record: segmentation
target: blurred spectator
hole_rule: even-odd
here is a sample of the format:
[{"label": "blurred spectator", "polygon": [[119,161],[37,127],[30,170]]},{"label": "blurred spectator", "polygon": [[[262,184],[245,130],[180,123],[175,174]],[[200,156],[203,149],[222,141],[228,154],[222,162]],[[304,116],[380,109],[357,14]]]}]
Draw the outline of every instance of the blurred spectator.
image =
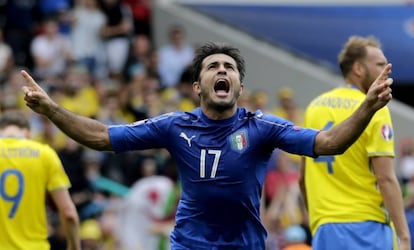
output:
[{"label": "blurred spectator", "polygon": [[300,191],[298,183],[299,177],[299,172],[296,166],[288,156],[286,152],[279,150],[275,150],[269,162],[269,168],[265,178],[265,182],[263,192],[264,205],[261,209],[262,219],[268,232],[268,238],[267,240],[268,250],[278,250],[286,245],[286,241],[284,233],[285,229],[292,225],[301,224],[307,225],[307,218],[305,205],[300,194]]},{"label": "blurred spectator", "polygon": [[82,248],[84,250],[101,250],[102,248],[102,233],[101,228],[99,222],[95,219],[87,219],[81,223],[80,229],[80,233]]},{"label": "blurred spectator", "polygon": [[143,79],[143,86],[142,103],[140,106],[136,106],[133,108],[141,113],[145,113],[147,117],[154,117],[160,114],[162,114],[161,113],[163,109],[162,105],[162,101],[160,93],[160,88],[159,79],[155,77],[149,76],[148,76]]},{"label": "blurred spectator", "polygon": [[267,206],[266,217],[269,221],[280,220],[283,227],[287,227],[294,224],[300,224],[306,221],[305,207],[300,192],[298,182],[300,173],[286,153],[284,151],[278,150],[275,154],[276,159],[274,168],[268,171],[265,178],[264,193]]},{"label": "blurred spectator", "polygon": [[102,214],[99,218],[99,222],[102,234],[102,248],[99,250],[115,250],[122,249],[116,236],[116,233],[122,233],[123,229],[117,232],[118,219],[119,221],[118,214],[123,201],[117,196],[110,196],[106,200],[106,205],[105,209]]},{"label": "blurred spectator", "polygon": [[410,182],[414,180],[414,140],[410,138],[405,141],[405,143],[401,146],[398,167],[398,173],[401,180],[401,184],[404,186]]},{"label": "blurred spectator", "polygon": [[32,68],[33,64],[30,49],[30,45],[34,34],[34,30],[36,30],[39,17],[39,11],[37,7],[36,0],[14,0],[12,1],[1,1],[6,3],[4,7],[5,11],[4,20],[5,21],[4,32],[6,42],[11,46],[13,53],[14,60],[16,65],[25,67]]},{"label": "blurred spectator", "polygon": [[42,32],[35,36],[31,44],[31,54],[34,60],[34,72],[36,76],[43,80],[50,79],[54,81],[53,79],[61,77],[65,71],[66,67],[72,62],[72,54],[70,40],[66,37],[59,33],[57,20],[53,17],[47,17],[42,24]]},{"label": "blurred spectator", "polygon": [[72,11],[72,17],[71,34],[74,58],[76,62],[86,67],[94,77],[101,77],[105,76],[106,72],[104,68],[104,58],[102,54],[103,46],[103,41],[100,33],[106,22],[106,18],[99,6],[97,0],[78,0],[75,5]]},{"label": "blurred spectator", "polygon": [[84,168],[84,172],[87,179],[92,182],[97,179],[100,175],[100,171],[101,171],[100,167],[102,162],[103,157],[103,153],[88,148],[84,148],[84,151],[82,160]]},{"label": "blurred spectator", "polygon": [[0,85],[0,114],[6,110],[12,108],[27,111],[29,110],[24,103],[22,99],[23,95],[21,89],[24,85],[24,81],[20,74],[20,70],[14,69],[8,73],[5,83],[2,85]]},{"label": "blurred spectator", "polygon": [[152,39],[151,11],[151,0],[123,0],[123,2],[130,6],[130,7],[132,11],[133,21],[134,31],[134,35],[144,35]]},{"label": "blurred spectator", "polygon": [[72,7],[71,5],[71,1],[69,0],[40,0],[38,1],[39,5],[39,8],[42,16],[46,16],[55,15],[61,12],[64,12],[68,10]]},{"label": "blurred spectator", "polygon": [[76,142],[69,138],[66,140],[66,144],[64,148],[58,151],[59,158],[60,158],[64,165],[64,167],[72,184],[72,186],[69,190],[71,197],[74,202],[80,217],[82,221],[93,217],[101,212],[102,209],[103,208],[93,202],[94,190],[92,184],[86,175],[84,162],[83,162],[85,150],[83,146],[80,145]]},{"label": "blurred spectator", "polygon": [[159,79],[157,76],[152,75],[148,75],[144,67],[140,66],[136,68],[132,79],[127,87],[125,94],[125,104],[134,115],[135,113],[135,118],[132,122],[154,116],[156,114],[160,113],[162,109],[162,103],[160,95],[160,88],[161,90]]},{"label": "blurred spectator", "polygon": [[406,217],[410,232],[411,238],[414,238],[414,140],[408,137],[401,141],[400,153],[400,157],[398,163],[397,168],[400,180],[404,198],[404,204]]},{"label": "blurred spectator", "polygon": [[18,110],[17,100],[16,96],[4,94],[1,94],[0,97],[1,97],[0,102],[0,116],[3,112],[4,113],[11,110]]},{"label": "blurred spectator", "polygon": [[238,105],[241,107],[245,107],[247,110],[252,111],[254,110],[253,107],[254,106],[252,102],[252,91],[246,88],[243,91],[243,92],[238,100]]},{"label": "blurred spectator", "polygon": [[123,110],[119,96],[118,90],[119,90],[115,83],[111,85],[107,84],[104,94],[102,98],[100,107],[97,119],[108,125],[115,125],[129,122],[134,119],[132,114],[125,114],[125,110]]},{"label": "blurred spectator", "polygon": [[181,100],[180,95],[177,89],[173,88],[166,88],[161,91],[162,109],[162,113],[167,113],[175,111],[175,110],[180,109],[179,106]]},{"label": "blurred spectator", "polygon": [[278,107],[277,107],[273,110],[273,114],[293,122],[295,124],[299,126],[301,126],[303,122],[303,111],[296,103],[294,99],[294,90],[289,87],[281,87],[278,92],[277,99],[278,97]]},{"label": "blurred spectator", "polygon": [[[286,245],[285,233],[285,229],[281,224],[279,219],[277,219],[266,225],[265,223],[266,227],[267,233],[268,234],[266,240],[266,250],[280,250],[281,248],[282,247]],[[267,223],[266,221],[263,222]]]},{"label": "blurred spectator", "polygon": [[127,60],[130,47],[130,35],[131,37],[133,27],[131,11],[128,5],[124,4],[121,0],[100,0],[101,7],[106,17],[106,22],[101,31],[104,41],[104,45],[106,64],[109,72],[109,76],[115,78],[121,82],[122,82],[122,74]]},{"label": "blurred spectator", "polygon": [[157,50],[156,49],[152,49],[150,52],[149,59],[147,67],[147,74],[149,75],[158,76],[160,79],[160,75],[158,67],[159,61],[159,55]]},{"label": "blurred spectator", "polygon": [[267,92],[263,90],[255,90],[250,94],[251,100],[252,110],[260,110],[264,113],[270,113],[270,111],[268,109],[268,107],[269,97]]},{"label": "blurred spectator", "polygon": [[[125,77],[127,81],[131,81],[131,80],[139,70],[145,70],[148,74],[148,70],[150,67],[152,47],[151,42],[148,37],[149,36],[143,35],[136,35],[132,40],[132,44],[131,51],[126,64],[125,69]],[[155,73],[154,76],[158,76]]]},{"label": "blurred spectator", "polygon": [[[129,250],[143,249],[148,250],[168,249],[165,244],[161,249],[159,245],[167,243],[161,236],[154,234],[150,231],[154,224],[169,218],[175,211],[176,201],[174,185],[173,181],[167,177],[154,175],[142,178],[134,184],[125,200],[119,213],[119,223],[116,232],[122,249]],[[165,230],[165,234],[168,236],[172,227],[167,226],[163,229],[157,228],[156,232]]]},{"label": "blurred spectator", "polygon": [[[303,126],[304,110],[297,105],[294,96],[294,90],[289,87],[284,86],[280,88],[277,95],[278,101],[278,107],[275,108],[272,113],[275,115],[293,122],[296,126]],[[300,156],[292,154],[288,154],[295,164],[299,166],[300,162]]]},{"label": "blurred spectator", "polygon": [[169,44],[162,46],[159,50],[159,59],[158,70],[161,80],[161,84],[163,88],[168,87],[174,87],[178,84],[181,75],[191,62],[193,58],[194,54],[194,47],[186,42],[186,36],[185,31],[183,27],[178,25],[172,25],[169,30]]},{"label": "blurred spectator", "polygon": [[141,162],[140,171],[142,175],[139,179],[143,178],[153,176],[158,174],[157,164],[155,158],[156,157],[145,157]]},{"label": "blurred spectator", "polygon": [[100,106],[99,100],[99,96],[97,92],[93,86],[92,78],[88,70],[84,67],[80,65],[68,67],[64,77],[64,81],[60,87],[64,94],[58,103],[67,109],[76,113],[84,115],[90,117],[95,117],[98,113]]},{"label": "blurred spectator", "polygon": [[0,86],[3,85],[5,80],[10,73],[14,65],[13,51],[12,50],[11,46],[5,42],[4,37],[3,29],[0,29]]},{"label": "blurred spectator", "polygon": [[183,72],[181,75],[180,79],[176,87],[180,95],[179,97],[180,101],[179,102],[178,109],[184,111],[190,111],[199,106],[199,97],[193,90],[192,68],[191,67],[187,67]]},{"label": "blurred spectator", "polygon": [[61,34],[69,35],[70,31],[70,18],[69,16],[70,10],[73,6],[72,5],[72,1],[70,0],[38,0],[39,9],[41,17],[50,16],[55,16],[58,23],[58,29]]},{"label": "blurred spectator", "polygon": [[285,231],[286,246],[281,249],[282,250],[311,250],[312,248],[306,243],[307,235],[306,231],[305,230],[302,226],[298,225],[293,225],[288,227]]},{"label": "blurred spectator", "polygon": [[163,110],[163,104],[160,93],[159,91],[146,91],[144,97],[144,101],[143,106],[141,106],[140,110],[145,112],[146,113],[148,117],[154,117],[161,114]]}]

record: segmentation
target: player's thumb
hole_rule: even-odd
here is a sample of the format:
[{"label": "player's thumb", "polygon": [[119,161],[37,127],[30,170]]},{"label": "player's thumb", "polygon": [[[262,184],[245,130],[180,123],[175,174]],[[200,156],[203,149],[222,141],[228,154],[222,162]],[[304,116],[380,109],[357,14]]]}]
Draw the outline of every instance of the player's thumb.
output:
[{"label": "player's thumb", "polygon": [[29,87],[25,86],[24,86],[21,88],[24,94],[27,95],[31,92],[30,91]]}]

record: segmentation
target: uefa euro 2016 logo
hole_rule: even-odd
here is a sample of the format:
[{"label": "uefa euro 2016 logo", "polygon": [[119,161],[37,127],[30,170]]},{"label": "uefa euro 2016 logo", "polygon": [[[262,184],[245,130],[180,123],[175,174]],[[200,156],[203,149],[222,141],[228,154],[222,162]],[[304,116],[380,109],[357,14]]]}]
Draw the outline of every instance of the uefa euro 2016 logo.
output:
[{"label": "uefa euro 2016 logo", "polygon": [[384,140],[388,141],[392,139],[393,135],[393,132],[391,126],[387,124],[384,124],[381,128],[381,134],[384,139]]}]

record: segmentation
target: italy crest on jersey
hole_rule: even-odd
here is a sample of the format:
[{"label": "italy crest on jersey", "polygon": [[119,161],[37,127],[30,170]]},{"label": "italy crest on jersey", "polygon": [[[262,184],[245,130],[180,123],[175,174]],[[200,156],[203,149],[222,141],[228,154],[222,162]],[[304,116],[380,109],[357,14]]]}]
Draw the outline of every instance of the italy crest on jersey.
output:
[{"label": "italy crest on jersey", "polygon": [[247,132],[244,130],[239,130],[231,135],[230,137],[230,141],[232,149],[239,152],[243,152],[248,146]]},{"label": "italy crest on jersey", "polygon": [[384,140],[388,141],[392,139],[393,135],[393,133],[392,129],[388,124],[384,124],[381,128],[381,134],[384,139]]}]

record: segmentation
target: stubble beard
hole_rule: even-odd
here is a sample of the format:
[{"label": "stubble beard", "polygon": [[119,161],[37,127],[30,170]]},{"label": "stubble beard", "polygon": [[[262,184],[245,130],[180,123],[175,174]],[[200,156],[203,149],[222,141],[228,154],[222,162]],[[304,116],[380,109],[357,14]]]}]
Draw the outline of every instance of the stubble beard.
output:
[{"label": "stubble beard", "polygon": [[362,87],[364,88],[364,92],[367,93],[368,91],[368,90],[376,79],[376,78],[371,77],[371,73],[370,75],[369,72],[367,72],[364,77]]},{"label": "stubble beard", "polygon": [[218,100],[214,100],[213,98],[209,98],[209,95],[203,95],[201,92],[200,97],[200,101],[201,103],[203,98],[205,102],[205,103],[208,108],[216,111],[220,113],[222,113],[226,111],[234,109],[235,105],[237,105],[237,101],[240,95],[241,94],[236,92],[233,96],[229,101],[220,99]]},{"label": "stubble beard", "polygon": [[235,102],[233,101],[229,102],[223,103],[214,102],[210,103],[209,107],[219,112],[222,112],[233,109]]},{"label": "stubble beard", "polygon": [[233,97],[230,101],[224,101],[220,100],[216,101],[211,99],[208,99],[206,103],[207,107],[221,113],[230,110],[232,110],[236,104],[237,97]]}]

